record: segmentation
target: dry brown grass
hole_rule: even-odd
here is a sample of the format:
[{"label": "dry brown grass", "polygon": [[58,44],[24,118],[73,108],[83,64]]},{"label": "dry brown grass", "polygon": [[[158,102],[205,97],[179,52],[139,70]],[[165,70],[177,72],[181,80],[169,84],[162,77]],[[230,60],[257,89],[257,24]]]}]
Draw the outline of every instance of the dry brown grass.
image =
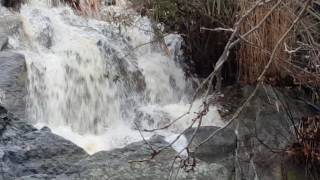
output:
[{"label": "dry brown grass", "polygon": [[101,1],[99,0],[64,0],[64,2],[65,2],[71,6],[74,9],[81,15],[92,16],[97,16],[99,12],[99,10],[101,6]]},{"label": "dry brown grass", "polygon": [[[260,49],[268,50],[270,53],[280,38],[290,26],[292,22],[293,17],[281,6],[275,10],[261,26],[259,29],[247,37],[246,40],[250,42],[250,44],[242,42],[239,49],[237,53],[239,79],[241,83],[250,84],[254,84],[258,77],[265,67],[270,57],[271,56]],[[275,82],[283,78],[287,75],[282,68],[285,63],[283,61],[289,60],[288,56],[284,50],[284,45],[282,44],[276,53],[275,60],[266,75],[267,80],[270,82]],[[242,34],[248,31],[258,24],[265,16],[276,2],[261,6],[254,11],[253,15],[249,16],[245,22],[241,25],[240,32]],[[240,13],[242,14],[252,5],[252,1],[244,0],[240,0]],[[290,45],[292,41],[292,36],[288,36],[290,37],[285,40],[285,43]],[[256,48],[258,47],[262,49]]]}]

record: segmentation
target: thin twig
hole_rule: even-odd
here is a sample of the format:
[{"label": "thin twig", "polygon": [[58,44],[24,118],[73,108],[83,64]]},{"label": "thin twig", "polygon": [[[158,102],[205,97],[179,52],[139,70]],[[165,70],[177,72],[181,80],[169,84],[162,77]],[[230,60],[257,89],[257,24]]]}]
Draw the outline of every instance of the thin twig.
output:
[{"label": "thin twig", "polygon": [[230,28],[224,28],[220,27],[212,29],[212,28],[201,27],[200,30],[213,31],[215,32],[220,31],[230,32],[234,32],[234,29]]},{"label": "thin twig", "polygon": [[143,129],[143,131],[148,132],[153,132],[166,129],[168,128],[175,123],[187,115],[190,114],[190,111],[187,112],[181,115],[169,123],[161,127],[152,129]]}]

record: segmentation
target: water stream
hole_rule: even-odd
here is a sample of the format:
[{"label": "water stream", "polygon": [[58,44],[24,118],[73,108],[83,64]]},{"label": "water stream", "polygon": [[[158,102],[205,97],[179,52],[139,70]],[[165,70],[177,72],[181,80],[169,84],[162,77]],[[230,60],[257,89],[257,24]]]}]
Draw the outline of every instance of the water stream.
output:
[{"label": "water stream", "polygon": [[[190,104],[190,100],[194,90],[179,64],[182,53],[180,47],[182,40],[180,36],[173,34],[166,36],[165,41],[169,50],[169,53],[155,43],[151,43],[154,35],[150,19],[138,15],[121,7],[105,7],[104,12],[112,14],[114,19],[130,14],[127,25],[120,23],[115,20],[107,21],[103,18],[90,18],[76,15],[71,8],[63,5],[54,8],[46,1],[32,0],[27,4],[23,6],[20,13],[23,20],[24,36],[19,45],[20,50],[26,57],[29,83],[28,88],[28,111],[29,119],[38,127],[48,126],[53,132],[70,140],[82,147],[90,153],[121,147],[129,143],[142,139],[136,128],[136,124],[143,129],[155,128],[163,126],[187,111]],[[162,134],[179,133],[190,124],[192,117],[196,115],[191,113],[163,132]],[[221,125],[220,117],[215,107],[211,106],[209,113],[203,121],[203,125]],[[201,100],[199,99],[194,102],[191,112],[195,112],[201,105]],[[147,138],[153,134],[144,133]]]}]

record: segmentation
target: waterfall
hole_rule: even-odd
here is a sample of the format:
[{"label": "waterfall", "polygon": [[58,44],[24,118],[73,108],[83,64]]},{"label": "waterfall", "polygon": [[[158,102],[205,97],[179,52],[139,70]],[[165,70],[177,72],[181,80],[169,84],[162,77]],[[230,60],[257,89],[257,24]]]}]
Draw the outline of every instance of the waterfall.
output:
[{"label": "waterfall", "polygon": [[[120,13],[130,13],[130,23],[126,25],[116,22],[83,17],[76,15],[71,8],[61,5],[52,8],[47,1],[32,0],[27,4],[23,6],[20,13],[23,20],[24,38],[19,48],[26,58],[28,73],[28,117],[37,127],[48,126],[55,133],[69,139],[85,149],[90,153],[120,147],[132,142],[142,140],[135,126],[136,123],[142,128],[155,128],[163,126],[187,111],[190,104],[190,100],[194,90],[179,64],[179,58],[182,53],[180,49],[182,39],[179,35],[171,34],[164,38],[170,53],[166,52],[155,43],[151,43],[154,35],[151,23],[149,19],[121,9],[121,7],[112,7],[118,18]],[[215,107],[211,106],[209,113],[203,121],[203,125],[220,125],[220,117]],[[167,132],[178,133],[189,125],[194,114],[192,113],[169,128]],[[192,112],[197,111],[201,104],[201,99],[194,101]],[[105,8],[106,12],[111,12],[112,8]],[[147,138],[153,134],[144,134]]]}]

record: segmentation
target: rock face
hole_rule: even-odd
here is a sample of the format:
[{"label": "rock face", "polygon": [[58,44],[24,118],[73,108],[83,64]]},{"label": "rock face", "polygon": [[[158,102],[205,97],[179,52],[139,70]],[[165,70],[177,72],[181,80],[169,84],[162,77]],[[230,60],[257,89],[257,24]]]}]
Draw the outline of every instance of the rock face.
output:
[{"label": "rock face", "polygon": [[9,42],[9,37],[14,35],[18,35],[21,34],[22,28],[22,21],[19,16],[13,13],[7,9],[1,6],[0,7],[0,47],[0,51],[11,48],[11,46]]},{"label": "rock face", "polygon": [[[133,143],[123,148],[110,151],[97,153],[89,157],[83,150],[72,143],[56,135],[52,134],[48,128],[38,130],[22,121],[11,116],[4,108],[0,107],[0,160],[1,170],[0,179],[11,180],[39,180],[46,179],[67,180],[105,180],[110,179],[117,180],[134,180],[138,179],[145,180],[161,180],[169,176],[172,169],[173,175],[177,179],[188,179],[207,180],[213,177],[218,180],[226,180],[231,178],[232,171],[221,164],[212,162],[208,163],[197,159],[197,165],[194,172],[186,172],[178,167],[180,164],[178,160],[172,168],[172,164],[176,152],[171,148],[166,149],[154,159],[150,161],[129,163],[128,161],[145,159],[149,158],[151,153],[150,147],[143,142]],[[154,147],[160,148],[168,145],[161,136],[154,136],[150,141]]]},{"label": "rock face", "polygon": [[0,164],[1,168],[0,179],[3,180],[30,179],[50,179],[66,171],[70,166],[72,164],[88,156],[83,150],[72,143],[56,135],[52,134],[48,128],[38,130],[22,121],[15,118],[8,114],[4,108],[0,106]]},{"label": "rock face", "polygon": [[[26,70],[25,59],[23,55],[13,52],[9,50],[15,46],[13,38],[15,36],[20,37],[22,29],[22,22],[19,16],[10,11],[4,7],[0,6],[0,78],[0,103],[6,107],[9,111],[13,113],[20,118],[23,118],[25,114],[25,106],[26,84],[27,78],[26,74]],[[9,1],[2,1],[4,4],[9,3]]]},{"label": "rock face", "polygon": [[[172,178],[179,179],[189,179],[206,180],[214,178],[216,180],[229,180],[232,172],[222,165],[217,163],[207,163],[203,161],[197,160],[197,165],[194,172],[186,172],[182,169],[179,169],[179,159],[175,164],[173,168],[171,166],[176,152],[170,148],[166,149],[152,160],[151,161],[130,163],[128,161],[148,159],[151,153],[150,148],[143,142],[139,142],[128,145],[124,148],[114,150],[107,152],[99,152],[90,157],[79,162],[73,167],[68,170],[64,175],[57,177],[57,180],[71,179],[72,180],[76,179],[87,180],[105,180],[109,179],[116,180],[161,180],[169,178],[171,169],[173,169]],[[150,143],[159,148],[166,146],[168,144],[158,136],[151,139]]]},{"label": "rock face", "polygon": [[[30,13],[30,16],[32,17],[29,21],[29,28],[32,28],[34,32],[35,31],[36,31],[34,40],[38,42],[40,45],[49,49],[53,44],[53,38],[54,32],[50,18],[43,14],[40,13],[42,12],[36,9]],[[37,23],[40,22],[42,23]]]},{"label": "rock face", "polygon": [[[270,149],[284,148],[292,142],[293,136],[291,130],[291,123],[281,105],[274,105],[276,97],[286,101],[292,112],[293,121],[297,121],[302,115],[314,113],[305,103],[287,97],[278,91],[268,88],[259,90],[256,96],[231,126],[221,131],[213,138],[201,146],[190,156],[196,156],[196,165],[194,171],[186,172],[181,167],[179,159],[172,165],[176,152],[171,148],[167,148],[152,160],[143,162],[131,162],[131,161],[149,159],[152,152],[144,142],[133,143],[123,148],[99,152],[89,157],[81,148],[56,135],[52,134],[48,128],[38,130],[22,121],[11,116],[4,108],[0,107],[0,179],[11,180],[15,179],[24,180],[110,180],[151,180],[158,180],[167,179],[172,173],[172,178],[179,179],[189,179],[206,180],[210,179],[221,180],[235,179],[240,180],[244,179],[281,180],[283,160],[282,154],[271,152]],[[218,129],[218,127],[201,127],[190,146],[191,151],[210,134]],[[167,142],[160,136],[154,136],[148,141],[157,149],[167,146]],[[307,179],[302,168],[290,169],[290,175],[294,174],[301,179]],[[184,134],[189,142],[195,129],[190,129]],[[243,88],[241,93],[244,98],[251,92],[251,88]]]},{"label": "rock face", "polygon": [[0,101],[10,112],[14,113],[17,117],[22,118],[25,116],[25,110],[26,102],[25,104],[27,74],[26,70],[25,59],[23,55],[17,53],[2,51],[0,54]]},{"label": "rock face", "polygon": [[[284,165],[287,169],[290,165],[285,161],[285,155],[276,152],[284,149],[289,145],[294,142],[293,124],[297,123],[301,118],[302,116],[311,115],[316,112],[305,103],[301,101],[293,99],[276,89],[267,86],[263,88],[260,88],[255,96],[250,103],[233,123],[233,126],[237,135],[237,144],[236,153],[238,158],[236,158],[235,164],[238,164],[236,171],[236,179],[241,179],[252,180],[256,179],[265,180],[278,180],[282,179],[282,175],[288,172],[282,171]],[[239,98],[242,102],[252,93],[253,87],[245,87],[239,93],[242,98]],[[300,169],[300,174],[304,172],[304,169]],[[235,103],[239,106],[243,103]],[[233,98],[229,96],[228,98]]]},{"label": "rock face", "polygon": [[[195,151],[195,156],[203,161],[211,163],[212,162],[224,162],[231,166],[228,168],[233,168],[235,150],[237,145],[237,138],[235,134],[233,129],[228,128],[220,132],[213,138],[209,140]],[[216,131],[220,127],[213,127],[207,126],[209,127],[200,127],[193,140],[190,147],[190,151],[194,151],[194,148],[208,137],[212,132]],[[194,133],[195,129],[189,129],[185,134],[185,135],[189,141],[190,140]]]}]

